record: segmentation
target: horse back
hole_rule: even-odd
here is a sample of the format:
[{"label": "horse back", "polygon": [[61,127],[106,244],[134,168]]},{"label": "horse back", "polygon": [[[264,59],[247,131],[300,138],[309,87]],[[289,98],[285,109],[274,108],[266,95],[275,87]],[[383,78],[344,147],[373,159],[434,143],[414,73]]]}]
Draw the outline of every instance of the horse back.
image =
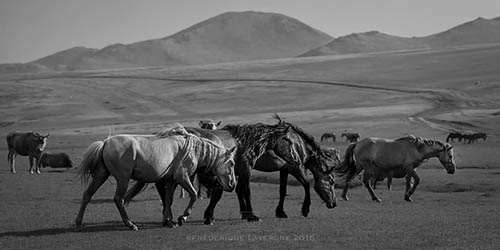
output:
[{"label": "horse back", "polygon": [[379,168],[388,169],[404,167],[406,163],[411,162],[412,157],[416,152],[416,147],[404,141],[401,141],[389,139],[368,137],[362,140],[356,144],[355,153],[356,160],[364,163],[368,165],[373,165]]}]

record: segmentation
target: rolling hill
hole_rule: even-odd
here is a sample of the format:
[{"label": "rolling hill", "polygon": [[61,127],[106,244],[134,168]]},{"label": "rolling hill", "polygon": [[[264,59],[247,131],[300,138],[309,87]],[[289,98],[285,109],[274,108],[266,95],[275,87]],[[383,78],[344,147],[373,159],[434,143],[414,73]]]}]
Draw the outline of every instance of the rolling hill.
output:
[{"label": "rolling hill", "polygon": [[477,44],[500,43],[500,17],[492,19],[478,18],[475,20],[459,25],[443,32],[424,37],[417,37],[409,38],[393,36],[376,31],[372,31],[364,33],[355,33],[335,39],[327,44],[311,50],[300,56],[316,56],[338,54],[360,53],[403,50],[443,48],[455,46]]},{"label": "rolling hill", "polygon": [[152,66],[187,65],[263,59],[286,58],[295,56],[330,41],[332,37],[305,24],[293,18],[278,14],[247,11],[249,12],[227,12],[194,25],[186,29],[165,38],[143,41],[131,44],[114,44],[99,50],[89,49],[80,47],[60,52],[56,54],[34,61],[48,67],[53,68],[58,65],[63,68],[74,69],[92,69]]}]

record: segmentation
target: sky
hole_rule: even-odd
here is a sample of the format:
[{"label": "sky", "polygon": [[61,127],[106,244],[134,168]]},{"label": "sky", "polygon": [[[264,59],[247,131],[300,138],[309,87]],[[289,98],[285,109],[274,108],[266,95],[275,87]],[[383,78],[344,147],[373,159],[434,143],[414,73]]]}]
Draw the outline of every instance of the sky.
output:
[{"label": "sky", "polygon": [[78,46],[100,49],[114,43],[129,43],[166,37],[207,19],[228,11],[255,11],[279,13],[295,18],[334,37],[375,30],[392,35],[406,37],[417,36],[425,36],[440,32],[480,17],[489,19],[500,16],[500,0],[0,0],[0,63],[29,62],[62,50]]}]

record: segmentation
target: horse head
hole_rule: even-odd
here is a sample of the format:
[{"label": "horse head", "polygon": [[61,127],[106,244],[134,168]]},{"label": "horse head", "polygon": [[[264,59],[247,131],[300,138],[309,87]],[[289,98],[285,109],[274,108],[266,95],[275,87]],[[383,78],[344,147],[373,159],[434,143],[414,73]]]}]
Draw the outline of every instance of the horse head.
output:
[{"label": "horse head", "polygon": [[236,146],[231,149],[225,149],[220,156],[219,163],[213,168],[212,172],[216,177],[218,181],[222,186],[225,191],[232,192],[236,186],[236,180],[234,168],[235,164],[234,158],[236,150]]},{"label": "horse head", "polygon": [[212,130],[217,130],[218,127],[221,123],[221,121],[217,122],[217,123],[212,120],[201,120],[199,123],[200,128]]},{"label": "horse head", "polygon": [[47,141],[50,134],[44,135],[39,134],[38,132],[34,132],[33,134],[32,141],[34,146],[35,144],[35,150],[41,152],[43,151],[47,144]]},{"label": "horse head", "polygon": [[323,151],[322,153],[314,153],[310,155],[308,160],[305,163],[305,167],[310,170],[313,174],[314,178],[314,189],[316,192],[325,203],[328,208],[332,208],[336,207],[336,196],[334,188],[335,186],[335,181],[333,171],[336,165],[340,163],[340,158],[337,158],[338,161],[335,160],[335,156],[331,156]]},{"label": "horse head", "polygon": [[454,174],[456,169],[456,165],[454,161],[453,147],[452,145],[448,143],[444,143],[443,149],[439,152],[438,158],[441,163],[446,170],[448,174]]}]

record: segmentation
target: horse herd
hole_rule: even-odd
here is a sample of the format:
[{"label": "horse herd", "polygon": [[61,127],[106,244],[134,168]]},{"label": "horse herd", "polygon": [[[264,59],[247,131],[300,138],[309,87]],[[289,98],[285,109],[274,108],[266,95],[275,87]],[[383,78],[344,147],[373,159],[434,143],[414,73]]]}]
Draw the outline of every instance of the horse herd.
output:
[{"label": "horse herd", "polygon": [[[419,177],[414,170],[427,159],[437,157],[448,173],[452,175],[455,171],[455,163],[453,159],[453,146],[448,143],[408,135],[394,140],[369,137],[349,144],[342,162],[336,149],[320,147],[312,136],[294,124],[288,122],[275,115],[277,124],[266,124],[262,123],[238,125],[227,125],[217,130],[219,123],[200,121],[200,128],[179,126],[150,135],[138,135],[122,134],[110,136],[102,141],[93,142],[86,150],[81,161],[78,174],[83,183],[89,183],[83,194],[80,208],[75,222],[77,231],[82,230],[85,210],[93,195],[111,175],[116,179],[116,192],[113,200],[125,225],[134,231],[139,229],[129,218],[124,206],[143,190],[150,183],[154,183],[163,205],[163,225],[172,228],[183,224],[188,219],[200,189],[193,184],[194,177],[211,192],[209,204],[204,213],[205,224],[214,224],[214,209],[220,200],[224,191],[236,191],[242,219],[249,221],[261,221],[252,208],[250,185],[250,178],[252,170],[267,172],[280,172],[279,201],[274,214],[279,218],[288,218],[284,208],[284,201],[286,196],[288,175],[292,175],[304,188],[304,198],[301,211],[303,216],[307,217],[310,211],[310,184],[306,177],[306,170],[313,174],[313,188],[329,209],[337,206],[335,191],[335,177],[345,181],[342,198],[348,200],[347,193],[349,184],[354,177],[362,174],[364,184],[374,201],[381,202],[372,189],[378,181],[388,177],[389,188],[392,177],[399,178],[406,177],[405,200],[411,201],[411,197],[419,183]],[[12,132],[7,135],[11,171],[15,174],[14,159],[17,154],[30,157],[30,173],[32,173],[33,158],[36,158],[36,170],[39,174],[40,159],[47,144],[48,136],[33,132]],[[174,221],[171,209],[174,192],[178,184],[188,192],[190,199],[184,213]],[[137,181],[129,188],[130,179]]]},{"label": "horse herd", "polygon": [[[341,138],[345,137],[346,138],[346,142],[355,142],[359,141],[360,137],[361,137],[360,133],[345,132],[341,134]],[[334,143],[336,141],[336,137],[335,133],[331,132],[327,132],[322,135],[320,140],[322,141],[320,142],[327,141],[330,137]]]},{"label": "horse herd", "polygon": [[467,133],[461,132],[450,132],[446,138],[446,142],[452,141],[457,138],[458,142],[464,141],[462,142],[470,144],[474,142],[478,142],[479,139],[483,139],[485,142],[487,138],[487,134],[483,132],[471,132]]}]

